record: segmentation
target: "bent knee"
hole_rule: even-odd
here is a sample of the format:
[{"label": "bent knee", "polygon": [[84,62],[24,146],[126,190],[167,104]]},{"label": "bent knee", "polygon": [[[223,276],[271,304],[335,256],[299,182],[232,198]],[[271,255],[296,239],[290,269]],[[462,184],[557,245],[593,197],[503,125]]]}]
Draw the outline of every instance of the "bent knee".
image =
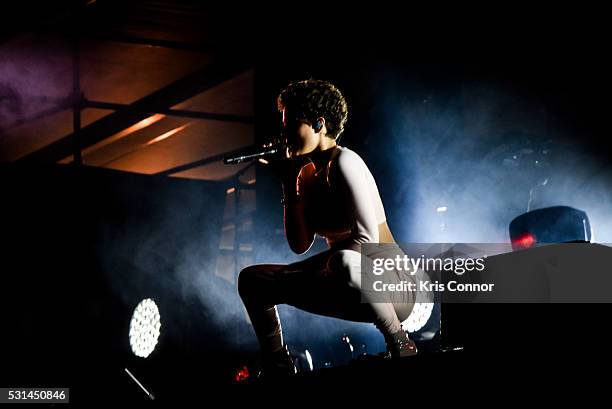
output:
[{"label": "bent knee", "polygon": [[265,282],[271,280],[274,273],[274,271],[280,267],[261,264],[244,267],[239,273],[237,281],[238,292],[241,298],[247,297],[251,294],[258,291]]},{"label": "bent knee", "polygon": [[356,251],[348,249],[336,251],[328,261],[327,267],[333,274],[338,275],[350,285],[354,287],[360,287],[361,279],[361,254]]},{"label": "bent knee", "polygon": [[258,280],[257,278],[259,270],[257,265],[254,265],[243,268],[240,272],[238,276],[237,285],[238,292],[241,298],[247,297],[253,290]]},{"label": "bent knee", "polygon": [[328,269],[333,271],[352,270],[360,270],[361,264],[361,254],[353,250],[345,249],[343,250],[339,250],[332,255],[328,261]]}]

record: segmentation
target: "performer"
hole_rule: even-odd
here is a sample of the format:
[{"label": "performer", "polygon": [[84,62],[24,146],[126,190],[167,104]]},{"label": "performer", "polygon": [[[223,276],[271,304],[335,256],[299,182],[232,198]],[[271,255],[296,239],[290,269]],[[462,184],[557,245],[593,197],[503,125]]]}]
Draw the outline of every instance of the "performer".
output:
[{"label": "performer", "polygon": [[[385,211],[373,176],[360,156],[352,150],[336,144],[346,125],[348,111],[347,104],[339,89],[329,82],[317,80],[307,80],[290,83],[278,96],[278,107],[283,119],[283,134],[287,142],[284,159],[270,162],[275,173],[282,179],[285,233],[290,247],[297,254],[305,253],[312,245],[316,233],[326,238],[329,249],[304,260],[291,264],[260,264],[247,267],[239,273],[238,290],[251,320],[262,351],[265,374],[274,375],[295,373],[295,367],[283,340],[277,305],[285,303],[313,313],[355,321],[374,323],[384,336],[389,356],[393,358],[415,355],[418,349],[399,324],[408,317],[414,305],[415,296],[409,292],[386,294],[385,302],[362,302],[361,279],[361,257],[387,257],[385,247],[376,254],[362,254],[361,243],[395,243],[386,221]],[[397,279],[407,279],[396,272]]]}]

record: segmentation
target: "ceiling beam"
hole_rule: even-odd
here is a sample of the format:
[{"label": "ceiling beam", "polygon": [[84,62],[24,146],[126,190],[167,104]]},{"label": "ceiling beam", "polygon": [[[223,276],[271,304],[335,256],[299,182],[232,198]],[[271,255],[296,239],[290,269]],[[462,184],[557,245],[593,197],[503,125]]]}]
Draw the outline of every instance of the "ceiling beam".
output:
[{"label": "ceiling beam", "polygon": [[[149,112],[159,112],[167,109],[198,94],[206,91],[238,75],[252,67],[252,63],[247,59],[240,59],[227,56],[152,93],[147,96],[128,105],[123,109],[106,116],[82,128],[78,136],[78,148],[82,150],[95,144],[150,116]],[[54,142],[17,160],[20,163],[54,163],[74,153],[75,145],[74,146],[75,134],[69,134]]]},{"label": "ceiling beam", "polygon": [[[226,122],[233,122],[247,124],[254,124],[254,116],[249,116],[217,113],[167,108],[169,109],[160,109],[154,112],[146,112],[150,115],[157,114],[163,114],[168,116],[172,116],[190,118],[208,120],[214,120]],[[84,100],[83,103],[83,108],[90,108],[111,110],[118,111],[126,109],[130,106],[126,104],[112,103],[100,101]]]}]

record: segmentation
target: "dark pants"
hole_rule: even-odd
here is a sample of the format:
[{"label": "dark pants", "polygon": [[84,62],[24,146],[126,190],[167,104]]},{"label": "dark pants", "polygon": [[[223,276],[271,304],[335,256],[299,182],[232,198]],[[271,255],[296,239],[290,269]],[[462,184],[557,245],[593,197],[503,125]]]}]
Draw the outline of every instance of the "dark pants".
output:
[{"label": "dark pants", "polygon": [[240,272],[238,283],[238,290],[246,308],[263,352],[268,353],[278,351],[283,345],[281,324],[278,315],[277,304],[287,304],[315,314],[361,322],[373,322],[385,336],[401,330],[400,322],[408,317],[414,304],[414,296],[410,293],[400,293],[396,296],[389,295],[388,302],[363,302],[361,287],[361,257],[365,257],[366,263],[372,257],[387,257],[384,253],[370,254],[366,256],[352,250],[329,249],[302,261],[290,264],[260,264],[247,267]]}]

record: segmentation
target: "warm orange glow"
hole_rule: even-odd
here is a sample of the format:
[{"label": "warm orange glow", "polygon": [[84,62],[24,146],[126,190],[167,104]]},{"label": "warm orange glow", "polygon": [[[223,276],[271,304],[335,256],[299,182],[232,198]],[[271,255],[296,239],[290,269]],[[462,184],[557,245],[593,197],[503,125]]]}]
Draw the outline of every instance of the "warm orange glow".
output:
[{"label": "warm orange glow", "polygon": [[[83,157],[90,153],[95,151],[117,141],[118,140],[123,138],[128,135],[141,130],[157,122],[166,117],[166,115],[160,114],[154,114],[121,131],[87,148],[82,150],[82,155]],[[73,159],[73,155],[71,155],[59,161],[59,163],[70,163]]]},{"label": "warm orange glow", "polygon": [[249,184],[250,185],[256,183],[256,179],[254,178],[249,180],[248,179],[247,184]]},{"label": "warm orange glow", "polygon": [[264,164],[269,164],[269,162],[265,159],[261,158],[257,159],[260,160],[258,161]]},{"label": "warm orange glow", "polygon": [[226,194],[230,194],[235,192],[236,190],[236,188],[234,187],[230,187],[232,188],[227,189]]},{"label": "warm orange glow", "polygon": [[145,144],[144,146],[149,146],[156,143],[160,142],[181,131],[190,125],[190,122],[179,127],[165,133],[153,139]]}]

